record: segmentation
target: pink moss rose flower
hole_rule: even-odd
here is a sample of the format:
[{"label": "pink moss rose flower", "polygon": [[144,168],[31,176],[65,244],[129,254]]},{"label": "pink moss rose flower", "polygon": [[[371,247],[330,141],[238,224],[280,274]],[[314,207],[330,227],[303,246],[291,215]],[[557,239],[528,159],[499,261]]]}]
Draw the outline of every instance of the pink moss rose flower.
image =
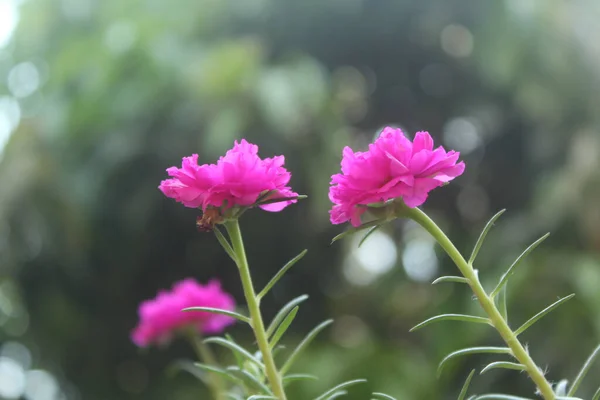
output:
[{"label": "pink moss rose flower", "polygon": [[[172,198],[187,207],[196,208],[201,207],[204,212],[209,207],[220,207],[251,206],[259,200],[264,201],[298,196],[288,185],[292,174],[283,167],[285,160],[283,156],[261,159],[258,155],[258,147],[242,139],[239,143],[235,140],[234,147],[230,150],[214,164],[198,165],[198,154],[184,157],[181,168],[173,167],[166,169],[171,179],[163,180],[158,188],[168,197]],[[264,210],[276,212],[297,201],[292,199],[284,201],[258,205]],[[266,193],[270,193],[267,197],[263,197]]]},{"label": "pink moss rose flower", "polygon": [[355,152],[348,147],[344,148],[341,165],[342,173],[333,175],[329,195],[334,205],[330,212],[330,218],[333,225],[350,221],[354,227],[361,224],[360,218],[369,204],[385,202],[391,199],[401,198],[408,207],[414,208],[424,203],[430,191],[450,181],[463,173],[465,166],[462,161],[457,163],[460,153],[453,151],[445,151],[441,146],[433,150],[433,140],[428,132],[417,132],[413,142],[406,138],[400,129],[386,127],[366,152]]},{"label": "pink moss rose flower", "polygon": [[145,347],[151,344],[159,344],[169,341],[175,333],[185,328],[193,329],[203,334],[217,334],[221,332],[228,326],[235,322],[234,318],[220,314],[196,311],[181,311],[185,308],[194,307],[209,307],[233,311],[235,307],[235,302],[233,297],[221,289],[220,283],[216,280],[212,280],[205,285],[200,284],[193,279],[189,278],[175,284],[171,291],[160,291],[155,298],[141,303],[138,310],[139,322],[131,335],[132,340],[137,346]]}]

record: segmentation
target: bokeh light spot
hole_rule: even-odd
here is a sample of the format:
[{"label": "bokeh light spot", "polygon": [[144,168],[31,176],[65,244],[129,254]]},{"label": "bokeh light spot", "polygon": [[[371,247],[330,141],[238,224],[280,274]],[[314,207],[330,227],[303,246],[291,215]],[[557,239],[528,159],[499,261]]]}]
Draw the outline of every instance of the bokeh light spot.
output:
[{"label": "bokeh light spot", "polygon": [[7,45],[11,38],[18,21],[18,11],[16,6],[14,2],[10,0],[0,0],[0,49]]},{"label": "bokeh light spot", "polygon": [[24,393],[26,382],[25,372],[19,363],[12,359],[7,357],[0,357],[0,396],[4,399],[18,399]]},{"label": "bokeh light spot", "polygon": [[54,376],[48,372],[43,370],[31,370],[26,373],[26,383],[24,397],[28,400],[57,400],[60,395],[60,388]]},{"label": "bokeh light spot", "polygon": [[482,143],[482,142],[475,124],[468,119],[464,118],[456,118],[447,122],[444,127],[443,136],[444,143],[450,148],[455,149],[466,155],[478,148]]},{"label": "bokeh light spot", "polygon": [[347,280],[352,284],[360,286],[367,285],[371,283],[380,276],[386,273],[393,268],[397,261],[398,255],[396,245],[389,235],[380,231],[374,231],[361,247],[357,246],[362,237],[361,235],[355,235],[353,249],[344,267],[344,274]]},{"label": "bokeh light spot", "polygon": [[40,84],[40,76],[36,66],[30,62],[23,62],[13,67],[9,73],[8,78],[8,85],[9,89],[14,96],[18,98],[21,98],[29,96],[37,90]]},{"label": "bokeh light spot", "polygon": [[464,26],[456,24],[446,26],[442,31],[440,39],[442,49],[449,55],[456,58],[468,57],[472,53],[474,45],[474,39],[472,33]]},{"label": "bokeh light spot", "polygon": [[417,281],[429,281],[436,275],[438,268],[438,260],[434,248],[434,243],[429,239],[414,239],[407,243],[402,255],[402,262],[406,273],[410,279]]}]

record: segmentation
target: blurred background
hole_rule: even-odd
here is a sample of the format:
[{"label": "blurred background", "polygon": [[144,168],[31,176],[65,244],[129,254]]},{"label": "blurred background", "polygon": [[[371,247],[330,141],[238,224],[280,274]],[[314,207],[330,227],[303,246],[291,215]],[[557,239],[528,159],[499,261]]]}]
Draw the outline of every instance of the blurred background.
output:
[{"label": "blurred background", "polygon": [[[449,352],[468,345],[499,345],[498,336],[488,327],[445,322],[409,334],[409,327],[440,312],[481,313],[467,290],[459,285],[429,285],[434,278],[456,270],[420,227],[398,220],[357,248],[358,237],[328,244],[344,228],[329,225],[327,192],[330,175],[338,171],[342,147],[364,148],[386,123],[404,128],[411,138],[416,130],[429,130],[438,143],[461,152],[468,171],[447,187],[434,191],[424,208],[468,255],[485,221],[501,208],[508,208],[482,249],[477,264],[483,284],[490,289],[520,251],[548,230],[553,234],[524,263],[509,285],[509,318],[515,327],[558,298],[574,292],[578,295],[522,335],[534,357],[555,381],[573,376],[600,339],[600,4],[596,1],[513,0],[501,1],[431,0],[127,0],[0,0],[0,380],[0,398],[33,400],[208,399],[202,385],[186,373],[171,375],[164,371],[173,360],[193,356],[187,344],[177,340],[167,349],[137,350],[128,337],[137,320],[137,304],[188,275],[204,281],[217,276],[240,303],[243,299],[235,268],[212,236],[195,230],[196,212],[167,199],[156,189],[167,168],[196,151],[204,162],[212,162],[242,136],[260,145],[262,157],[285,153],[294,189],[310,198],[280,213],[248,212],[242,222],[255,280],[260,287],[289,259],[306,247],[310,251],[264,302],[267,319],[294,296],[310,294],[285,342],[292,345],[325,317],[337,320],[301,359],[295,371],[319,374],[321,381],[292,387],[291,399],[305,400],[342,380],[367,377],[369,384],[356,387],[347,399],[365,400],[373,390],[410,400],[455,399],[468,372],[493,360],[486,356],[456,360],[436,379],[436,364]],[[498,369],[473,380],[472,393],[500,391],[532,397],[532,386],[523,374]],[[579,396],[588,400],[600,380],[600,366],[593,368]],[[229,332],[241,342],[251,345],[250,331],[238,325]]]}]

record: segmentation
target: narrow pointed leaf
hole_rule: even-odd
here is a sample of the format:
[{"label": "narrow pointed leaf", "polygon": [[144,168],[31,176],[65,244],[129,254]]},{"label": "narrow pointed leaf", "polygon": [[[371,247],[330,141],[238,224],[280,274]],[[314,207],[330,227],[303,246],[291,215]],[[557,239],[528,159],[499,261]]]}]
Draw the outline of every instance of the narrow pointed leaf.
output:
[{"label": "narrow pointed leaf", "polygon": [[332,388],[324,393],[320,396],[315,399],[316,400],[321,400],[330,399],[332,394],[336,393],[345,389],[351,386],[367,382],[365,379],[356,379],[358,380],[353,380],[342,383]]},{"label": "narrow pointed leaf", "polygon": [[296,306],[289,313],[278,327],[270,341],[270,347],[273,348],[276,346],[280,339],[287,330],[294,319],[300,307]]},{"label": "narrow pointed leaf", "polygon": [[233,249],[226,237],[223,235],[219,228],[215,225],[213,228],[213,232],[214,232],[217,239],[223,248],[233,261],[237,264],[237,258]]},{"label": "narrow pointed leaf", "polygon": [[274,285],[279,281],[281,277],[283,277],[285,273],[301,259],[302,259],[307,252],[306,248],[299,254],[291,260],[286,263],[277,273],[267,284],[258,295],[259,300],[260,299],[265,296]]},{"label": "narrow pointed leaf", "polygon": [[377,225],[373,227],[369,229],[369,230],[361,239],[358,245],[358,247],[361,247],[364,242],[377,230],[383,225]]},{"label": "narrow pointed leaf", "polygon": [[569,300],[575,296],[575,294],[572,294],[562,298],[549,306],[531,318],[515,331],[515,336],[519,335],[540,319],[559,306],[565,302]]},{"label": "narrow pointed leaf", "polygon": [[514,274],[516,268],[524,258],[528,255],[550,235],[547,233],[532,244],[517,258],[509,268],[502,276],[498,284],[491,294],[492,298],[496,296],[502,288],[507,282],[510,277]]},{"label": "narrow pointed leaf", "polygon": [[307,334],[306,336],[296,348],[287,360],[280,370],[282,374],[285,374],[293,364],[296,359],[299,355],[312,341],[319,333],[333,322],[333,320],[327,320],[320,324]]},{"label": "narrow pointed leaf", "polygon": [[476,371],[477,370],[472,370],[468,376],[463,386],[459,395],[458,400],[463,400],[465,399],[468,392],[468,389],[470,385],[470,383]]},{"label": "narrow pointed leaf", "polygon": [[371,227],[377,226],[386,222],[388,221],[385,219],[376,219],[378,220],[371,221],[364,224],[358,227],[354,228],[350,228],[334,237],[331,242],[331,244],[332,244],[338,240],[339,240],[348,235],[356,233],[366,229],[373,228]]},{"label": "narrow pointed leaf", "polygon": [[240,382],[239,378],[231,374],[227,371],[220,368],[201,363],[194,363],[195,367],[204,371],[218,375],[228,380],[237,384]]},{"label": "narrow pointed leaf", "polygon": [[493,226],[496,221],[507,209],[502,209],[491,218],[487,223],[481,233],[474,247],[471,255],[468,262],[471,266],[476,258],[480,249],[481,248],[486,236]]},{"label": "narrow pointed leaf", "polygon": [[[244,363],[244,359],[241,355],[236,352],[233,352],[234,357],[236,361],[237,366],[240,368],[242,368]],[[232,336],[228,333],[224,335],[226,339],[233,343],[236,343]]]},{"label": "narrow pointed leaf", "polygon": [[508,322],[508,318],[507,297],[507,285],[505,284],[499,294],[498,301],[499,310],[502,316],[506,322]]},{"label": "narrow pointed leaf", "polygon": [[204,371],[198,369],[193,361],[181,359],[180,360],[176,360],[169,364],[165,370],[168,376],[174,376],[177,372],[182,371],[189,373],[203,382],[207,383],[207,377]]},{"label": "narrow pointed leaf", "polygon": [[478,396],[474,399],[477,400],[530,400],[532,399],[515,396],[502,394],[486,394],[484,395]]},{"label": "narrow pointed leaf", "polygon": [[373,400],[396,400],[395,398],[389,395],[383,393],[377,392],[376,392],[371,395],[375,397],[374,398]]},{"label": "narrow pointed leaf", "polygon": [[464,283],[468,284],[469,282],[470,281],[466,278],[457,276],[443,276],[436,279],[431,283],[434,284],[443,283],[447,282]]},{"label": "narrow pointed leaf", "polygon": [[249,386],[261,392],[266,395],[273,395],[273,394],[267,385],[260,381],[253,375],[244,369],[240,369],[236,367],[229,367],[225,369],[233,375],[237,377]]},{"label": "narrow pointed leaf", "polygon": [[331,394],[324,399],[322,400],[333,400],[339,398],[348,394],[348,392],[344,390],[339,390],[341,391],[337,391]]},{"label": "narrow pointed leaf", "polygon": [[286,386],[293,382],[297,381],[314,380],[318,380],[318,377],[308,374],[291,374],[284,376],[282,379],[283,385]]},{"label": "narrow pointed leaf", "polygon": [[181,310],[186,312],[191,311],[200,311],[224,315],[235,318],[242,322],[246,323],[251,324],[250,318],[236,312],[220,309],[208,307],[189,307]]},{"label": "narrow pointed leaf", "polygon": [[444,314],[442,315],[434,316],[418,324],[409,330],[412,332],[428,325],[435,322],[442,321],[446,321],[450,320],[467,322],[488,324],[491,325],[490,319],[486,318],[460,314]]},{"label": "narrow pointed leaf", "polygon": [[503,368],[506,369],[522,371],[526,370],[526,367],[524,365],[517,363],[509,362],[505,362],[499,361],[501,362],[493,362],[489,364],[481,370],[480,374],[483,374],[493,369]]},{"label": "narrow pointed leaf", "polygon": [[583,366],[574,380],[572,385],[570,389],[567,394],[569,396],[573,396],[577,391],[582,382],[589,371],[595,360],[600,354],[600,346],[598,346],[587,359]]},{"label": "narrow pointed leaf", "polygon": [[512,354],[510,349],[506,347],[494,347],[490,346],[486,347],[474,347],[462,349],[453,352],[446,356],[440,363],[438,367],[438,376],[439,376],[444,366],[448,361],[460,356],[485,353],[490,354]]},{"label": "narrow pointed leaf", "polygon": [[272,349],[272,353],[273,357],[276,357],[280,352],[286,348],[286,346],[281,345],[277,345]]},{"label": "narrow pointed leaf", "polygon": [[600,386],[594,395],[592,399],[593,400],[600,400]]},{"label": "narrow pointed leaf", "polygon": [[308,299],[310,297],[307,295],[302,295],[287,303],[276,315],[271,322],[268,327],[266,333],[267,333],[267,337],[271,337],[279,325],[283,320],[287,316],[291,310],[299,304]]},{"label": "narrow pointed leaf", "polygon": [[210,337],[212,338],[205,339],[203,343],[212,343],[220,345],[229,349],[233,352],[241,356],[247,360],[252,362],[262,369],[264,370],[264,367],[262,363],[250,353],[246,350],[234,342],[232,342],[224,338],[218,337]]}]

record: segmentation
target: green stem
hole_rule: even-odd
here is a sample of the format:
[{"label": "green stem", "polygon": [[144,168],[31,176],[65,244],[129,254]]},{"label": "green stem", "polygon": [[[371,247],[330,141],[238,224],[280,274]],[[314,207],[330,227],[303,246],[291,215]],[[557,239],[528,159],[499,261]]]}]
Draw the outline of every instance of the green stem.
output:
[{"label": "green stem", "polygon": [[280,400],[286,400],[286,397],[281,377],[277,369],[268,340],[259,306],[259,301],[256,295],[251,278],[250,272],[238,220],[227,221],[225,225],[229,235],[235,255],[245,296],[248,306],[251,320],[251,324],[265,365],[265,372],[274,395]]},{"label": "green stem", "polygon": [[482,286],[474,269],[463,257],[454,245],[439,227],[423,212],[417,208],[409,208],[404,205],[400,205],[399,216],[406,216],[418,223],[429,232],[442,247],[454,262],[462,274],[467,279],[472,290],[494,326],[504,341],[511,350],[513,355],[525,368],[530,377],[536,385],[543,398],[547,400],[555,400],[555,394],[550,383],[546,379],[542,371],[535,363],[508,324],[496,306],[495,302],[486,292]]},{"label": "green stem", "polygon": [[[213,353],[207,345],[203,341],[201,336],[191,329],[190,331],[186,332],[187,336],[197,355],[200,360],[210,366],[219,367],[219,366]],[[214,400],[225,400],[224,393],[225,395],[225,390],[222,378],[216,374],[211,373],[208,385]]]}]

